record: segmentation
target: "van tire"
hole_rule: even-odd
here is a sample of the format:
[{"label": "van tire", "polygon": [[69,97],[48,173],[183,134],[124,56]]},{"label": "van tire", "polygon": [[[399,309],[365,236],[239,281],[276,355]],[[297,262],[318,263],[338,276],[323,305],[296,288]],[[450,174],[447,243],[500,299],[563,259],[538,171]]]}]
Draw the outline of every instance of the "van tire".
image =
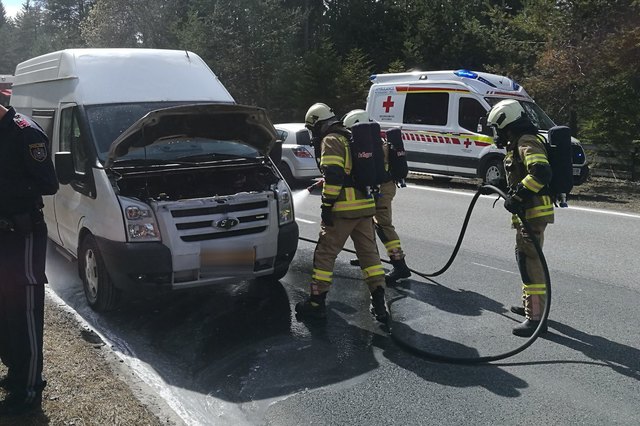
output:
[{"label": "van tire", "polygon": [[488,160],[484,166],[481,172],[480,176],[482,179],[484,184],[487,184],[492,181],[497,180],[501,182],[501,187],[506,187],[506,176],[502,159],[495,157]]},{"label": "van tire", "polygon": [[119,300],[119,291],[114,285],[107,271],[98,246],[93,235],[86,235],[82,241],[80,248],[78,259],[79,272],[82,279],[85,296],[89,305],[94,311],[101,312],[111,311],[117,307]]}]

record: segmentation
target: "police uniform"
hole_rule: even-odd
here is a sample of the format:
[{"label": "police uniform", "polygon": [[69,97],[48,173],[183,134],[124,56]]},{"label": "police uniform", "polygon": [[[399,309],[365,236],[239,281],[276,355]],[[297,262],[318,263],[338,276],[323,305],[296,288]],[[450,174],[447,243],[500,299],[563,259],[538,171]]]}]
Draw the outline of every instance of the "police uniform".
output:
[{"label": "police uniform", "polygon": [[28,117],[17,113],[10,107],[0,121],[0,193],[3,199],[0,205],[0,358],[8,369],[8,374],[1,383],[10,392],[8,397],[0,403],[0,415],[15,413],[32,408],[39,403],[44,383],[42,376],[43,358],[44,285],[47,281],[45,274],[45,262],[47,239],[47,231],[41,210],[43,206],[42,195],[54,194],[59,187],[52,162],[48,139],[39,126]]},{"label": "police uniform", "polygon": [[318,311],[324,311],[324,299],[332,284],[335,260],[348,238],[352,238],[364,279],[371,293],[376,318],[381,321],[386,320],[387,313],[384,304],[384,272],[376,246],[374,228],[372,218],[376,211],[375,200],[355,187],[351,178],[353,164],[349,144],[349,139],[340,132],[329,130],[321,142],[320,168],[324,178],[322,193],[323,209],[330,209],[333,224],[322,223],[318,242],[314,254],[311,288],[311,298],[305,302],[298,303],[295,310],[302,316],[312,313],[319,303],[323,306]]},{"label": "police uniform", "polygon": [[[550,178],[538,172],[547,169],[549,164],[546,149],[537,136],[530,134],[524,134],[514,143],[510,141],[507,146],[507,152],[504,163],[508,185],[512,192],[519,187],[523,187],[534,194],[523,201],[524,215],[541,247],[544,241],[544,233],[546,226],[554,221],[554,207],[551,197],[545,194],[545,186]],[[541,261],[533,243],[523,226],[518,216],[514,214],[512,218],[512,223],[517,232],[515,253],[522,281],[522,295],[525,315],[529,320],[540,321],[546,302],[546,279]]]}]

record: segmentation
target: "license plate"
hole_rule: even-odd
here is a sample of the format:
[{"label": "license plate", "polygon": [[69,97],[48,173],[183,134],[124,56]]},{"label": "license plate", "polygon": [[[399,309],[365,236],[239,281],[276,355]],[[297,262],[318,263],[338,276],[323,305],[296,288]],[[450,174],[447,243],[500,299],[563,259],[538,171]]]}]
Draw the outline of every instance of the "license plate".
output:
[{"label": "license plate", "polygon": [[236,250],[205,250],[201,251],[200,258],[202,267],[226,267],[249,266],[253,266],[255,262],[255,248],[250,249]]},{"label": "license plate", "polygon": [[574,167],[573,170],[573,175],[576,176],[580,176],[581,174],[581,168],[578,168]]}]

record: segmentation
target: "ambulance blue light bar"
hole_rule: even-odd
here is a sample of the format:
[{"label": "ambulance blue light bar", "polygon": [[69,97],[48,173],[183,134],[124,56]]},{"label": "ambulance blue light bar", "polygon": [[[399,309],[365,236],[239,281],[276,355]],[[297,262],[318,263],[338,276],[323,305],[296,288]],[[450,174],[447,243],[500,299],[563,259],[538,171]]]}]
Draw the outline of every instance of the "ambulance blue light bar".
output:
[{"label": "ambulance blue light bar", "polygon": [[465,78],[475,79],[479,76],[476,73],[465,69],[461,69],[454,72],[454,75]]}]

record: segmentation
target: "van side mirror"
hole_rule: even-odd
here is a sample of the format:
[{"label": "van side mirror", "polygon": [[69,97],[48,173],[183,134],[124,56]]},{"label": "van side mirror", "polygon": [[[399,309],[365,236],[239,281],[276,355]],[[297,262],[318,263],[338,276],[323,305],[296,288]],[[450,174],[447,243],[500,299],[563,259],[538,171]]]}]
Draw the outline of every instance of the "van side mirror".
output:
[{"label": "van side mirror", "polygon": [[69,184],[75,177],[75,171],[71,152],[58,152],[54,154],[54,163],[57,177],[60,184]]}]

